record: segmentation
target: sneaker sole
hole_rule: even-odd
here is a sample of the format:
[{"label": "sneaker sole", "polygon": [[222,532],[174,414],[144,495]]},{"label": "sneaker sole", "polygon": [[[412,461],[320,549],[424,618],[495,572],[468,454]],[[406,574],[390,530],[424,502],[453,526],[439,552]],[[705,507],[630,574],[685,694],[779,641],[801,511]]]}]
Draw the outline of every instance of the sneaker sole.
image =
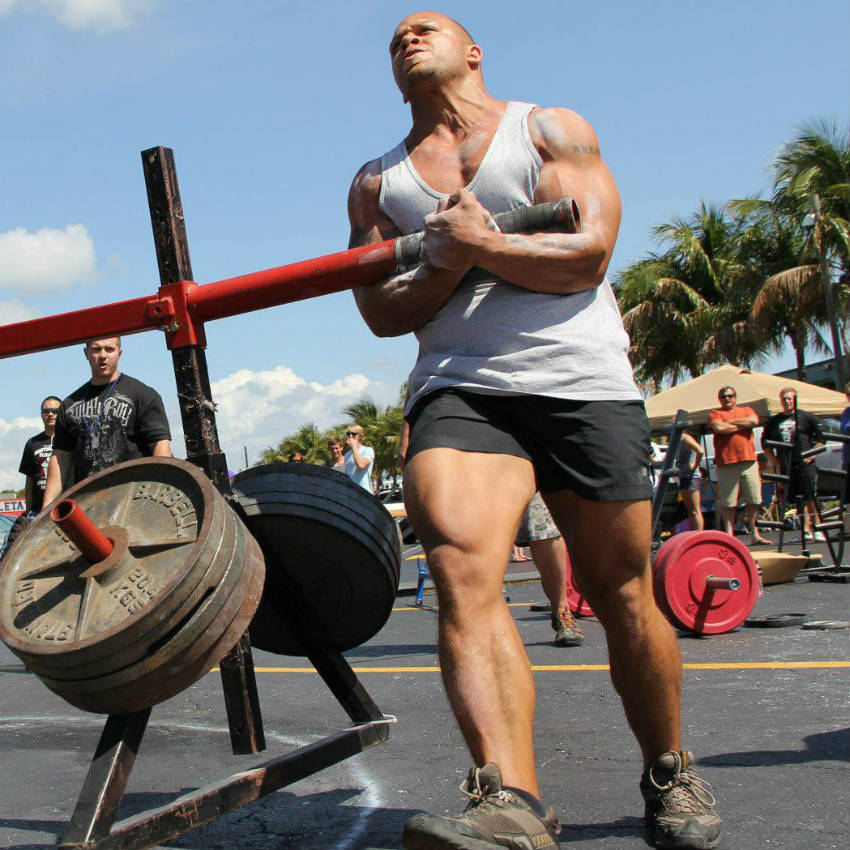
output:
[{"label": "sneaker sole", "polygon": [[[405,850],[502,850],[506,847],[519,847],[518,839],[508,845],[497,844],[459,834],[443,823],[437,817],[421,816],[418,823],[408,822],[405,826],[403,834],[402,844]],[[559,844],[554,842],[547,847],[557,850]],[[530,848],[532,846],[530,840],[526,839]]]},{"label": "sneaker sole", "polygon": [[504,850],[504,846],[460,835],[449,829],[440,829],[438,824],[434,824],[427,832],[405,828],[403,836],[402,845],[406,850]]},{"label": "sneaker sole", "polygon": [[654,846],[663,850],[712,850],[720,845],[722,837],[722,824],[718,824],[718,834],[713,837],[706,837],[698,835],[687,835],[688,830],[686,826],[676,831],[668,827],[658,824],[651,815],[646,814],[645,818]]},{"label": "sneaker sole", "polygon": [[564,647],[575,647],[580,646],[584,644],[584,638],[578,639],[572,638],[570,639],[563,639],[561,640],[557,639],[553,642],[555,646]]}]

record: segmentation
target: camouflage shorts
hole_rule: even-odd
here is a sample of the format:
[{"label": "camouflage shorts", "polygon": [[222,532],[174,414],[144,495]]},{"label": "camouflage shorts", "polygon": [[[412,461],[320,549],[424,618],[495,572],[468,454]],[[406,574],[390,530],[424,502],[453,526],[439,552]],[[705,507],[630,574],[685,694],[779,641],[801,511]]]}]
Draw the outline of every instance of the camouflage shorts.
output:
[{"label": "camouflage shorts", "polygon": [[555,538],[560,537],[561,535],[539,493],[535,494],[525,511],[520,522],[515,545],[523,547],[527,546],[533,541]]}]

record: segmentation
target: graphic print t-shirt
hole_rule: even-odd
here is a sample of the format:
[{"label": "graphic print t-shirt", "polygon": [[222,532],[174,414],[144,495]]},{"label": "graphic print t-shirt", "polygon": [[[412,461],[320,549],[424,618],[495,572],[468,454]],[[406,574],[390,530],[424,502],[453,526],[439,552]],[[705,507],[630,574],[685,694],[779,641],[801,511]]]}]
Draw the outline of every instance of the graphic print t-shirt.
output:
[{"label": "graphic print t-shirt", "polygon": [[27,440],[24,448],[19,468],[19,472],[34,479],[32,493],[31,509],[37,513],[41,511],[49,461],[53,451],[52,440],[44,431]]},{"label": "graphic print t-shirt", "polygon": [[[780,413],[771,417],[766,424],[764,432],[764,439],[788,443],[793,443],[795,436],[795,419],[793,414]],[[805,451],[813,447],[814,443],[823,443],[824,439],[820,422],[817,417],[807,411],[797,410],[800,432],[800,450]],[[787,450],[774,448],[774,453],[784,460],[784,456]]]},{"label": "graphic print t-shirt", "polygon": [[73,479],[77,482],[94,473],[124,461],[151,455],[153,445],[160,440],[170,439],[170,432],[162,400],[156,391],[122,372],[113,384],[97,385],[87,382],[64,400],[58,417],[54,439],[54,449],[73,452]]}]

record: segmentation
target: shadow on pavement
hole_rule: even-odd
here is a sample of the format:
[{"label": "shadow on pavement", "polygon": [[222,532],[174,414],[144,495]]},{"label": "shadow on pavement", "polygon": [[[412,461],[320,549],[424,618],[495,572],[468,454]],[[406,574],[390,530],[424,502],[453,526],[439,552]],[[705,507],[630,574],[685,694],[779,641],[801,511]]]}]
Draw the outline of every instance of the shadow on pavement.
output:
[{"label": "shadow on pavement", "polygon": [[699,759],[700,764],[719,766],[732,766],[755,767],[788,764],[798,764],[826,760],[846,761],[850,745],[850,727],[811,735],[804,737],[805,750],[757,750],[720,754]]},{"label": "shadow on pavement", "polygon": [[558,841],[562,844],[616,836],[634,836],[644,838],[648,846],[653,847],[644,819],[633,817],[623,817],[614,822],[581,824],[577,823],[562,823]]}]

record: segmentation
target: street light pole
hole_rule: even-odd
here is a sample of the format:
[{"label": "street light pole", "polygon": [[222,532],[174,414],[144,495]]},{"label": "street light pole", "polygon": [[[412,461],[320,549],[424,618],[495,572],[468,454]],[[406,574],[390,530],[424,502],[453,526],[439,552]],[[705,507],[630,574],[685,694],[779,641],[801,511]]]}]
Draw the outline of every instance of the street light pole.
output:
[{"label": "street light pole", "polygon": [[815,204],[814,223],[815,231],[814,235],[819,256],[820,273],[831,334],[837,385],[836,389],[841,393],[844,389],[846,382],[845,366],[835,308],[831,282],[827,264],[826,251],[823,236],[823,228],[820,197],[815,193],[814,200]]}]

